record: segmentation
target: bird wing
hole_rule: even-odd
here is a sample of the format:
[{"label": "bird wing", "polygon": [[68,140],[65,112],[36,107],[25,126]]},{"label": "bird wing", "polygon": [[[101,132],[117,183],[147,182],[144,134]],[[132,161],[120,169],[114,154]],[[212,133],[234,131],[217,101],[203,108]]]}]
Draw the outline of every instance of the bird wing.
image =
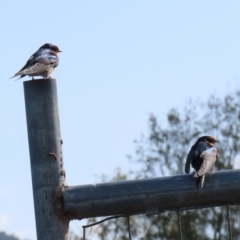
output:
[{"label": "bird wing", "polygon": [[42,57],[41,56],[37,57],[37,52],[33,54],[22,68],[12,77],[11,78],[21,75],[23,75],[22,77],[26,75],[37,74],[42,72],[46,70],[46,68],[47,70],[49,65],[54,68],[58,66],[59,61],[57,56],[55,55],[46,56]]},{"label": "bird wing", "polygon": [[18,75],[29,75],[36,74],[46,71],[48,69],[48,65],[41,63],[38,63],[34,64],[34,65],[19,72],[18,71]]},{"label": "bird wing", "polygon": [[35,52],[28,60],[24,66],[12,77],[10,79],[20,75],[23,75],[22,77],[24,76],[22,73],[20,73],[26,69],[30,68],[34,65],[35,65],[37,61],[35,60],[37,60],[36,55],[37,57],[37,52]]},{"label": "bird wing", "polygon": [[214,147],[212,147],[202,152],[200,156],[203,160],[203,162],[200,168],[194,175],[195,179],[196,178],[205,174],[210,171],[210,170],[212,166],[215,162],[218,156],[218,153],[216,148]]},{"label": "bird wing", "polygon": [[191,149],[188,154],[185,165],[185,172],[188,173],[190,172],[190,165],[194,157],[195,158],[198,154],[197,148],[196,145],[197,144],[193,145]]}]

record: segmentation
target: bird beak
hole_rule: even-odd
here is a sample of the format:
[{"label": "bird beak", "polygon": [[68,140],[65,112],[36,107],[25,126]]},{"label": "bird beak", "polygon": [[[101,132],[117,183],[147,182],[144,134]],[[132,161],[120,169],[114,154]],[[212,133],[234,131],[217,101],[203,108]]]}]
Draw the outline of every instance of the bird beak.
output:
[{"label": "bird beak", "polygon": [[58,52],[62,52],[60,49]]}]

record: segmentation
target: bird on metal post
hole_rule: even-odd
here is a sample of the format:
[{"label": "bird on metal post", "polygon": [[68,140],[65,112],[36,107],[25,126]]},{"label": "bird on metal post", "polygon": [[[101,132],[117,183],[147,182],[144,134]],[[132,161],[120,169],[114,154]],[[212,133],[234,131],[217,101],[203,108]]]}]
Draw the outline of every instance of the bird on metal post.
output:
[{"label": "bird on metal post", "polygon": [[11,78],[15,77],[20,76],[17,80],[27,75],[32,77],[33,81],[34,80],[33,76],[42,76],[42,77],[47,79],[51,78],[50,76],[54,69],[58,66],[59,62],[58,53],[61,52],[57,46],[49,43],[47,43],[42,46],[32,55],[24,66],[12,77]]},{"label": "bird on metal post", "polygon": [[214,144],[218,142],[214,137],[210,136],[201,136],[192,147],[188,154],[186,161],[185,168],[185,172],[188,174],[190,171],[190,163],[195,170],[193,177],[196,178],[196,185],[197,189],[200,182],[201,182],[201,188],[203,188],[204,181],[206,173],[212,171],[212,167],[215,162],[219,157],[219,154]]}]

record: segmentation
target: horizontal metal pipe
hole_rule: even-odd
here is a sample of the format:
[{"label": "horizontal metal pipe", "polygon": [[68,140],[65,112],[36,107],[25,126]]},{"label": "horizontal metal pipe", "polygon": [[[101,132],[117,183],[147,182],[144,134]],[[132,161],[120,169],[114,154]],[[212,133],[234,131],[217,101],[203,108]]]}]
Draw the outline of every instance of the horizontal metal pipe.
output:
[{"label": "horizontal metal pipe", "polygon": [[203,189],[197,190],[195,180],[192,175],[180,175],[168,177],[127,181],[114,182],[92,185],[73,186],[66,189],[63,194],[64,202],[64,212],[72,219],[80,219],[99,216],[105,216],[121,214],[142,214],[140,213],[153,214],[168,210],[175,210],[215,206],[240,204],[240,170],[226,170],[207,174]]}]

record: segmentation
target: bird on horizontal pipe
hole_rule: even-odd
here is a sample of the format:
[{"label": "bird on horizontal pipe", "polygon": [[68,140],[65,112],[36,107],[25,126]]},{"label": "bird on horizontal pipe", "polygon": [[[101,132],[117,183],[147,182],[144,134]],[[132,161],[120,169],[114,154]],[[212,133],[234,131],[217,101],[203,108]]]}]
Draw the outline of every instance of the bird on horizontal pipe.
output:
[{"label": "bird on horizontal pipe", "polygon": [[33,81],[34,80],[33,76],[41,76],[44,78],[51,78],[50,76],[54,69],[58,66],[59,62],[58,53],[61,52],[57,46],[53,44],[49,43],[47,43],[42,46],[33,54],[22,68],[12,77],[11,78],[15,77],[20,76],[17,80],[27,75],[32,77]]},{"label": "bird on horizontal pipe", "polygon": [[196,142],[191,148],[191,149],[188,154],[186,161],[185,168],[185,172],[188,174],[190,171],[190,164],[191,164],[195,171],[193,177],[196,178],[196,188],[198,189],[199,184],[201,181],[201,188],[203,188],[205,178],[205,174],[212,171],[212,167],[213,165],[219,157],[220,156],[217,149],[214,144],[218,142],[214,137],[210,136],[201,136]]}]

